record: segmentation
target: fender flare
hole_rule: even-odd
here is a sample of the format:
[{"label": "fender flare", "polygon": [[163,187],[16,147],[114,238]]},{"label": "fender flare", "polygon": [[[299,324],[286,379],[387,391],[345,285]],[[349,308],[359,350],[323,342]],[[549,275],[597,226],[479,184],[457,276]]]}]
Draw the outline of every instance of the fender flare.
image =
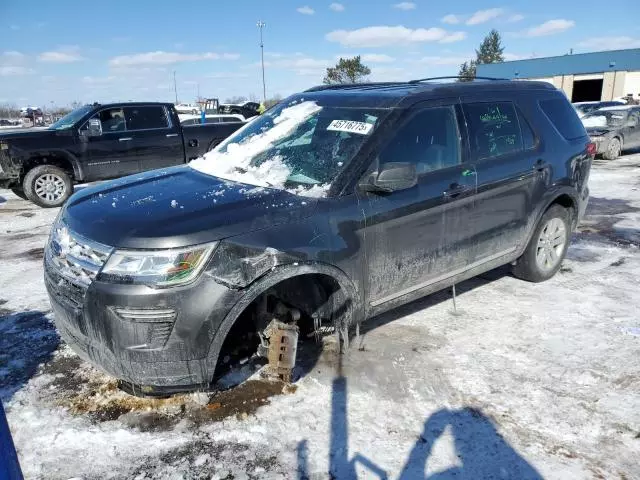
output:
[{"label": "fender flare", "polygon": [[289,264],[275,267],[270,273],[256,280],[247,287],[245,293],[226,315],[213,337],[206,359],[208,372],[211,372],[212,380],[222,346],[230,330],[244,310],[260,295],[270,288],[287,279],[306,274],[320,274],[329,276],[337,282],[340,287],[338,294],[333,300],[335,305],[341,303],[347,305],[340,317],[347,319],[348,325],[361,322],[364,318],[364,305],[353,283],[343,271],[333,266],[318,262]]},{"label": "fender flare", "polygon": [[542,217],[549,207],[559,199],[562,195],[568,195],[571,199],[574,206],[574,215],[578,216],[579,200],[576,191],[570,186],[567,185],[563,186],[559,186],[548,193],[548,194],[533,217],[534,221],[530,223],[525,241],[519,250],[519,257],[529,244],[534,232]]},{"label": "fender flare", "polygon": [[67,151],[60,149],[51,149],[47,150],[40,150],[32,152],[28,157],[27,162],[33,159],[41,158],[45,158],[48,156],[55,156],[60,157],[67,161],[71,164],[75,181],[76,180],[81,182],[84,178],[84,172],[81,165],[77,158]]}]

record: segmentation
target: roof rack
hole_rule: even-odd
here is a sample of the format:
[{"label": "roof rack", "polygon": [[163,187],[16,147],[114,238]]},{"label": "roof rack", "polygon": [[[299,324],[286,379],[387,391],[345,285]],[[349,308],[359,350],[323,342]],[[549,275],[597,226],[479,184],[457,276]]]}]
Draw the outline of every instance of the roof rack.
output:
[{"label": "roof rack", "polygon": [[369,82],[367,83],[359,83],[339,84],[323,85],[315,86],[304,91],[309,92],[328,90],[348,89],[363,88],[371,88],[393,86],[407,86],[410,82]]},{"label": "roof rack", "polygon": [[[457,76],[440,76],[438,77],[431,77],[412,80],[407,83],[411,84],[415,84],[427,81],[439,80],[452,79],[456,79],[467,78],[469,77]],[[469,80],[478,80],[499,81],[509,80],[505,78],[483,77],[475,77]]]}]

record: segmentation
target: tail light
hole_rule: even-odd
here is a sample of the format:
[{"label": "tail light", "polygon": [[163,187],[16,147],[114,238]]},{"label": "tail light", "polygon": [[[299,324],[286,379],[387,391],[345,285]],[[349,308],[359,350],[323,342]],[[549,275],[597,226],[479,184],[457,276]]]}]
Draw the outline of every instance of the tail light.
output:
[{"label": "tail light", "polygon": [[587,144],[586,149],[588,155],[593,157],[596,155],[597,151],[597,147],[595,143],[593,142],[591,142]]}]

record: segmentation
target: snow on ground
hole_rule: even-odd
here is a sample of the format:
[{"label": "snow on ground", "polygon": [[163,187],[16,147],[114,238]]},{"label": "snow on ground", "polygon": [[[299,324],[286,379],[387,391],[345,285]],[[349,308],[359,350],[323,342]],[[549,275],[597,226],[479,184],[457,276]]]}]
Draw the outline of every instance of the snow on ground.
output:
[{"label": "snow on ground", "polygon": [[457,312],[446,290],[369,321],[348,353],[341,358],[330,338],[322,351],[312,346],[303,347],[301,377],[292,387],[262,382],[248,363],[236,375],[251,380],[213,397],[203,394],[182,395],[166,400],[140,400],[118,391],[113,380],[80,361],[55,335],[41,274],[41,251],[56,211],[39,209],[2,190],[0,197],[0,392],[26,477],[48,479],[149,478],[399,478],[403,479],[482,478],[621,478],[640,478],[640,288],[640,155],[631,155],[613,162],[596,162],[590,179],[591,199],[586,219],[576,234],[563,268],[555,278],[542,284],[524,283],[499,269],[458,285]]}]

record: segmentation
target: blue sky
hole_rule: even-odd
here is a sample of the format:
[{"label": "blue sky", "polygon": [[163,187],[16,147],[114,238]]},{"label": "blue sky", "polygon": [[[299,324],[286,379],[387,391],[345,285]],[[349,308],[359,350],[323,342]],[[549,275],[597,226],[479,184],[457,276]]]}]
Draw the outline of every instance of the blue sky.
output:
[{"label": "blue sky", "polygon": [[602,1],[559,2],[551,0],[496,2],[412,0],[342,0],[337,2],[310,0],[251,0],[217,1],[113,0],[106,2],[61,0],[53,2],[42,0],[1,0],[0,5],[0,103],[37,106],[66,105],[73,101],[173,100],[173,70],[176,74],[179,101],[193,101],[199,88],[201,95],[223,99],[236,95],[261,97],[259,34],[256,22],[262,19],[267,25],[264,32],[267,96],[279,94],[284,96],[320,83],[327,66],[334,65],[338,57],[359,54],[372,70],[371,80],[404,80],[419,77],[456,74],[460,63],[471,56],[485,34],[493,27],[502,33],[507,59],[564,54],[573,48],[574,52],[640,47],[640,28],[637,15],[622,14],[637,11],[636,1],[624,0],[615,3],[617,14],[601,23]]}]

